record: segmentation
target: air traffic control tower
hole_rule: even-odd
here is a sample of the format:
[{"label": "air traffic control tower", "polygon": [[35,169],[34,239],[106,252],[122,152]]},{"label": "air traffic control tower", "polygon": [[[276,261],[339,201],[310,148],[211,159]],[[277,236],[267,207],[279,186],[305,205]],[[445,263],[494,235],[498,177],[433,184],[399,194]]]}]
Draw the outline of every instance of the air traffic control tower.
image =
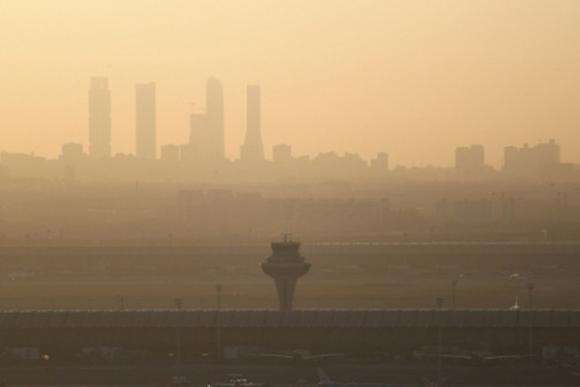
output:
[{"label": "air traffic control tower", "polygon": [[284,234],[282,241],[271,243],[272,255],[268,258],[261,265],[263,272],[274,279],[278,297],[280,311],[292,311],[293,301],[297,280],[308,272],[311,266],[310,263],[305,262],[305,258],[301,256],[299,251],[300,243],[291,239],[289,234]]}]

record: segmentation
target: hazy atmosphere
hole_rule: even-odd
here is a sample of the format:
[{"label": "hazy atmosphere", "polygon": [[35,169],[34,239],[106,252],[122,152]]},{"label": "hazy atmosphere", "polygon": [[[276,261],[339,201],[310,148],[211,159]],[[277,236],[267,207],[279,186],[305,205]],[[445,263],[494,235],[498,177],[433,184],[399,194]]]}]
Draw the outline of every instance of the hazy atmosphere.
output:
[{"label": "hazy atmosphere", "polygon": [[90,76],[101,75],[110,78],[113,152],[134,153],[134,83],[153,81],[157,83],[158,143],[184,142],[188,138],[189,113],[205,109],[204,84],[207,77],[217,76],[224,85],[226,141],[226,157],[237,158],[244,133],[244,92],[246,83],[258,83],[262,86],[264,144],[268,158],[272,144],[292,143],[296,154],[313,154],[330,150],[358,152],[367,158],[379,151],[389,152],[393,165],[452,165],[452,151],[458,144],[475,143],[486,145],[489,164],[501,165],[503,147],[556,138],[562,145],[562,160],[580,162],[580,3],[574,0],[368,1],[321,0],[317,1],[154,1],[0,0],[0,116],[1,150],[29,152],[55,158],[62,143],[72,141],[87,144],[87,92]]},{"label": "hazy atmosphere", "polygon": [[15,0],[0,0],[0,386],[177,387],[391,387],[580,386],[580,0]]}]

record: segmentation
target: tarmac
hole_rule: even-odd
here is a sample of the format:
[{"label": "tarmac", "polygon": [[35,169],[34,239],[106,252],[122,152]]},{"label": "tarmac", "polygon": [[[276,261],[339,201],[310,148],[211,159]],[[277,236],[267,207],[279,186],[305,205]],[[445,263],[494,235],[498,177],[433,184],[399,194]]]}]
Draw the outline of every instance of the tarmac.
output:
[{"label": "tarmac", "polygon": [[[316,386],[318,382],[317,368],[312,366],[292,365],[204,365],[175,366],[169,365],[147,365],[117,366],[113,365],[83,366],[13,366],[0,368],[0,376],[6,380],[7,385],[40,386],[157,386],[167,384],[173,376],[186,376],[194,385],[205,386],[211,383],[226,381],[228,374],[241,374],[254,382],[287,387]],[[446,366],[440,372],[446,383],[443,385],[480,387],[489,386],[580,386],[580,377],[575,377],[565,370],[530,365],[522,366],[518,365],[481,367],[465,366]],[[342,365],[324,366],[324,371],[336,382],[381,383],[405,386],[422,386],[428,381],[437,379],[439,371],[436,365],[406,365],[402,364],[392,365]]]}]

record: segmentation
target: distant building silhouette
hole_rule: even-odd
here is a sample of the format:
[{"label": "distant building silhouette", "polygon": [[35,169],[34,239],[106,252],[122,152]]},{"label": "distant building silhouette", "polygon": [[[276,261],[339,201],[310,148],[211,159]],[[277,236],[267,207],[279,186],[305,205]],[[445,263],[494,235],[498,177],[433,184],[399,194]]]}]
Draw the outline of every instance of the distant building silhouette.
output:
[{"label": "distant building silhouette", "polygon": [[144,83],[142,84],[137,84],[135,89],[136,103],[136,157],[143,159],[156,159],[157,140],[156,127],[156,87],[155,83]]},{"label": "distant building silhouette", "polygon": [[193,144],[189,143],[180,145],[180,160],[189,164],[190,165],[194,165],[202,160],[200,158],[200,154],[197,148]]},{"label": "distant building silhouette", "polygon": [[[3,152],[0,168],[14,176],[49,177],[61,177],[63,167],[75,167],[75,172],[81,179],[146,179],[163,181],[167,179],[216,184],[252,184],[268,182],[323,183],[332,190],[338,191],[333,187],[367,180],[372,183],[405,177],[416,179],[467,180],[474,176],[483,181],[500,177],[549,178],[554,181],[564,181],[580,177],[580,164],[560,163],[560,146],[553,140],[532,146],[515,147],[511,146],[504,149],[503,172],[485,164],[485,149],[481,144],[458,147],[455,151],[455,175],[452,169],[432,166],[416,167],[395,166],[391,171],[389,155],[382,151],[369,160],[357,153],[329,151],[310,156],[294,156],[290,144],[279,144],[272,147],[273,162],[265,162],[261,122],[261,91],[259,85],[248,85],[246,89],[246,130],[244,142],[240,148],[240,160],[231,162],[225,158],[224,92],[221,82],[215,78],[206,79],[206,111],[191,113],[190,119],[189,142],[162,146],[159,152],[156,148],[156,83],[135,84],[136,144],[136,155],[118,154],[111,158],[111,99],[108,79],[104,77],[92,77],[88,94],[89,130],[88,158],[81,144],[72,143],[64,144],[59,160],[47,159],[28,154]],[[456,213],[467,214],[457,218],[478,218],[470,214],[484,211],[485,204],[458,203],[450,197],[446,212],[450,213],[454,205]],[[508,209],[504,218],[510,218],[513,211]],[[152,163],[159,153],[162,162]],[[100,159],[110,159],[106,164]]]},{"label": "distant building silhouette", "polygon": [[523,174],[535,174],[542,173],[553,167],[560,165],[560,147],[553,138],[549,142],[537,144],[531,147],[527,144],[520,148],[512,146],[504,148],[504,169],[506,172]]},{"label": "distant building silhouette", "polygon": [[273,146],[273,161],[276,163],[287,163],[291,161],[292,159],[292,149],[290,145],[286,144],[280,144]]},{"label": "distant building silhouette", "polygon": [[161,148],[161,160],[165,161],[178,162],[180,159],[180,146],[172,144],[167,144],[169,145],[163,145]]},{"label": "distant building silhouette", "polygon": [[223,88],[220,81],[212,77],[207,80],[206,85],[206,109],[207,151],[206,159],[213,162],[217,161],[221,161],[225,159],[225,136],[224,113],[224,105]]},{"label": "distant building silhouette", "polygon": [[223,89],[220,81],[215,78],[209,78],[206,83],[206,113],[194,113],[190,115],[190,126],[188,155],[188,159],[192,158],[198,160],[211,164],[225,160],[225,138]]},{"label": "distant building silhouette", "polygon": [[465,174],[480,174],[485,169],[485,151],[483,145],[472,145],[470,146],[465,146],[456,148],[455,153],[455,168],[458,173]]},{"label": "distant building silhouette", "polygon": [[370,161],[371,172],[375,175],[383,175],[389,172],[389,157],[387,153],[383,152],[379,152],[376,157]]},{"label": "distant building silhouette", "polygon": [[241,148],[240,157],[242,161],[251,162],[257,162],[264,161],[264,151],[261,132],[261,112],[260,89],[259,85],[248,85],[246,93],[246,132],[245,141]]},{"label": "distant building silhouette", "polygon": [[10,174],[22,176],[37,176],[46,170],[43,168],[46,164],[47,160],[45,158],[37,156],[33,153],[29,154],[21,153],[17,153],[2,151],[0,154],[0,163],[7,168]]},{"label": "distant building silhouette", "polygon": [[93,77],[91,80],[91,86],[89,92],[89,152],[91,157],[96,158],[107,158],[111,157],[111,111],[110,94],[108,86],[108,79],[104,77]]},{"label": "distant building silhouette", "polygon": [[493,211],[492,201],[486,198],[482,198],[480,199],[465,199],[453,202],[453,215],[456,221],[462,223],[466,223],[484,221],[488,221],[492,219]]},{"label": "distant building silhouette", "polygon": [[369,164],[357,153],[345,152],[343,156],[341,156],[334,151],[319,153],[312,161],[312,168],[316,176],[326,179],[356,179],[360,178],[369,171]]},{"label": "distant building silhouette", "polygon": [[77,163],[84,159],[85,155],[83,149],[83,145],[79,143],[67,143],[62,145],[61,160],[67,163]]}]

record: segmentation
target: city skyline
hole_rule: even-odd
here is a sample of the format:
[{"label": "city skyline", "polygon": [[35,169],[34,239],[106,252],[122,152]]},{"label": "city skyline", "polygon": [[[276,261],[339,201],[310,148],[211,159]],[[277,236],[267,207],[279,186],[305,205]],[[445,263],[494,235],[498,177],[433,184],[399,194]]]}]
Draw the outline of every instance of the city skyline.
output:
[{"label": "city skyline", "polygon": [[[502,156],[499,162],[489,160],[487,148],[483,144],[457,145],[454,149],[455,155],[450,165],[440,165],[428,163],[422,163],[407,165],[397,163],[389,165],[390,156],[388,152],[380,151],[368,157],[348,150],[341,152],[331,150],[314,154],[298,155],[292,152],[294,145],[285,143],[273,143],[270,149],[271,156],[267,157],[262,139],[261,116],[261,87],[257,84],[247,84],[245,96],[245,132],[244,139],[239,148],[239,154],[232,157],[225,153],[225,140],[227,133],[225,122],[224,95],[222,82],[214,76],[207,78],[205,85],[205,105],[202,111],[199,106],[189,117],[189,131],[180,143],[158,143],[156,89],[155,81],[134,84],[135,92],[134,140],[133,149],[126,152],[116,152],[114,148],[115,140],[111,128],[111,98],[108,78],[103,76],[94,76],[90,78],[88,109],[88,134],[86,144],[86,155],[94,159],[112,158],[119,155],[136,157],[138,159],[171,159],[201,163],[210,163],[239,160],[251,164],[269,160],[276,161],[281,151],[286,159],[323,157],[332,154],[347,158],[351,155],[359,157],[366,162],[368,167],[375,168],[377,160],[384,159],[383,167],[421,167],[425,166],[452,167],[464,174],[476,172],[481,173],[484,167],[522,172],[526,169],[525,163],[531,163],[532,169],[544,167],[549,164],[567,163],[561,159],[561,147],[553,138],[535,143],[524,142],[519,153],[517,144],[506,144],[502,146]],[[60,151],[54,158],[67,157],[67,151],[72,145],[76,159],[85,151],[85,142],[68,141],[62,144]],[[553,151],[549,156],[545,154],[550,146],[557,146],[557,151]],[[517,152],[521,161],[514,162],[514,156]],[[27,154],[27,152],[7,152],[13,154]],[[514,169],[509,164],[521,164]],[[532,154],[539,154],[537,162]],[[526,158],[525,153],[531,155]]]},{"label": "city skyline", "polygon": [[86,79],[93,74],[108,76],[112,93],[114,152],[134,152],[134,84],[152,81],[157,83],[159,144],[184,142],[188,132],[189,113],[203,109],[205,78],[215,74],[224,84],[226,140],[226,155],[236,158],[245,135],[245,86],[254,83],[261,84],[265,154],[269,155],[274,143],[292,144],[296,154],[314,154],[331,150],[357,152],[367,158],[386,150],[394,162],[406,165],[452,165],[455,146],[462,144],[484,144],[489,161],[499,166],[504,145],[541,142],[553,137],[561,141],[563,160],[580,163],[577,107],[580,103],[580,88],[577,31],[580,5],[574,1],[558,1],[558,7],[546,7],[544,1],[515,2],[523,7],[498,2],[474,1],[468,6],[462,2],[448,1],[423,7],[411,2],[390,1],[334,2],[275,4],[257,1],[247,6],[175,1],[160,4],[145,0],[136,8],[128,4],[110,1],[81,5],[74,1],[56,0],[47,4],[3,3],[0,32],[5,37],[2,58],[6,69],[1,75],[0,108],[1,150],[29,152],[56,158],[63,142],[81,142],[86,146]]}]

